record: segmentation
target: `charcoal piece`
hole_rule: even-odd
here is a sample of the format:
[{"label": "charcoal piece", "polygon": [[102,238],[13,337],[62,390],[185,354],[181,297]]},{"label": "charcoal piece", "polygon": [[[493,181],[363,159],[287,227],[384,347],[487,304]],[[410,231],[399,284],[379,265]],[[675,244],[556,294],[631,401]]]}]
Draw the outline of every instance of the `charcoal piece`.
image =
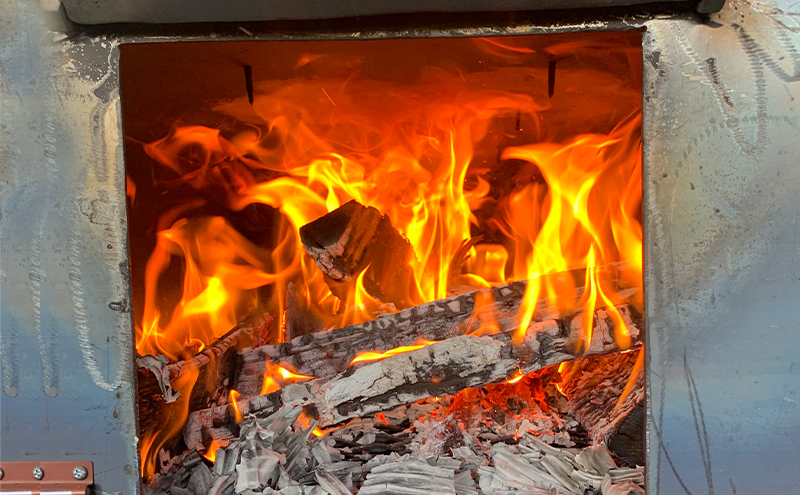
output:
[{"label": "charcoal piece", "polygon": [[350,491],[336,476],[329,472],[321,469],[318,469],[314,472],[316,480],[323,489],[330,495],[350,495]]},{"label": "charcoal piece", "polygon": [[188,488],[196,495],[204,495],[208,489],[212,481],[212,475],[208,467],[204,463],[200,463],[195,467],[190,476],[188,484]]}]

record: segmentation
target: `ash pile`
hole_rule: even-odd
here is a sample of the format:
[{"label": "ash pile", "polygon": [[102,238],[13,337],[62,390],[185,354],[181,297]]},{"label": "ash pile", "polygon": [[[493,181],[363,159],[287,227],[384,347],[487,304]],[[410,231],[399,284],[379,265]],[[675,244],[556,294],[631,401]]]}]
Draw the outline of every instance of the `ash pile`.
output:
[{"label": "ash pile", "polygon": [[[577,417],[587,418],[574,408],[601,400],[615,405],[626,401],[613,400],[613,393],[623,394],[625,372],[615,385],[609,374],[633,368],[637,353],[582,360],[559,372],[553,366],[508,383],[465,389],[453,396],[423,399],[366,417],[357,417],[336,426],[320,428],[314,411],[300,404],[286,405],[266,416],[258,412],[246,415],[238,425],[238,434],[224,447],[201,454],[195,451],[166,460],[160,473],[144,490],[149,495],[247,495],[266,494],[300,495],[401,494],[418,495],[527,494],[558,495],[625,495],[644,494],[644,469],[623,460],[636,452],[610,453],[605,444],[592,441],[597,428],[587,430]],[[580,390],[591,385],[592,394]]]}]

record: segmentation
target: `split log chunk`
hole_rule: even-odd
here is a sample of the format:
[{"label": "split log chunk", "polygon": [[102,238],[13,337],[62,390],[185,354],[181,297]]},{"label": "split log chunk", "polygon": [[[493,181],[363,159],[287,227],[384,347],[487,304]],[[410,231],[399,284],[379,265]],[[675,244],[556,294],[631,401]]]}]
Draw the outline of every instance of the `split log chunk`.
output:
[{"label": "split log chunk", "polygon": [[297,337],[322,331],[325,326],[325,322],[321,315],[308,305],[306,298],[300,293],[300,289],[294,284],[290,282],[288,285],[286,297],[287,301],[285,314],[286,322],[286,336],[289,341]]},{"label": "split log chunk", "polygon": [[373,296],[383,302],[393,304],[399,308],[409,307],[417,297],[416,286],[410,262],[414,255],[411,245],[392,225],[388,216],[382,215],[375,207],[366,207],[353,200],[314,221],[301,227],[299,231],[302,242],[306,250],[326,277],[326,281],[334,294],[342,300],[346,300],[348,291],[354,288],[358,275],[366,269],[363,281],[365,289]]},{"label": "split log chunk", "polygon": [[644,418],[644,378],[641,349],[633,352],[587,358],[573,364],[574,368],[568,374],[562,387],[576,418],[585,428],[591,441],[595,444],[605,444],[609,451],[630,466],[644,465],[645,459]]}]

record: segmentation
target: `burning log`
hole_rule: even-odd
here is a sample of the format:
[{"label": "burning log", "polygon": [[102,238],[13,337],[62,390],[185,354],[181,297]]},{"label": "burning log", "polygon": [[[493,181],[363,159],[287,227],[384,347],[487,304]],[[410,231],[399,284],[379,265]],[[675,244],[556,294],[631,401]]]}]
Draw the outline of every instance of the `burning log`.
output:
[{"label": "burning log", "polygon": [[[586,330],[582,328],[582,316],[571,317],[534,323],[530,325],[522,343],[518,345],[513,342],[513,331],[482,336],[464,335],[448,339],[411,352],[395,355],[345,374],[323,384],[315,402],[322,426],[336,424],[350,418],[368,415],[424,398],[454,393],[468,387],[477,387],[523,375],[541,368],[581,357],[585,344],[583,340]],[[641,317],[629,306],[619,306],[618,310],[627,329],[615,328],[607,310],[599,309],[595,312],[591,340],[585,355],[597,355],[618,352],[617,339],[619,332],[628,331],[632,344],[638,347],[641,342]]]},{"label": "burning log", "polygon": [[409,264],[414,254],[410,243],[392,225],[390,219],[373,207],[366,207],[353,200],[320,218],[300,228],[299,233],[305,249],[325,275],[325,279],[334,294],[342,300],[346,300],[348,292],[353,288],[360,273],[365,270],[363,284],[368,293],[385,303],[391,303],[400,308],[409,307],[417,298],[413,272]]},{"label": "burning log", "polygon": [[153,430],[164,423],[171,413],[170,404],[180,395],[170,387],[170,383],[174,383],[183,375],[193,369],[200,370],[192,390],[189,405],[189,411],[204,409],[215,403],[224,392],[235,369],[237,350],[247,346],[263,344],[269,332],[273,318],[267,314],[257,317],[249,318],[221,337],[212,345],[207,347],[190,359],[168,365],[152,356],[139,357],[137,371],[138,407],[140,434]]},{"label": "burning log", "polygon": [[565,383],[562,388],[577,419],[586,429],[589,437],[595,445],[605,444],[609,451],[630,465],[644,465],[645,454],[644,427],[644,392],[643,354],[638,350],[633,352],[593,357],[573,363],[573,368],[566,374]]},{"label": "burning log", "polygon": [[[421,339],[438,341],[473,332],[482,327],[497,333],[510,332],[518,327],[518,315],[528,282],[520,281],[450,297],[403,310],[399,312],[380,315],[374,320],[329,331],[310,334],[295,338],[290,342],[245,350],[240,357],[239,372],[235,387],[243,396],[253,396],[260,392],[267,362],[288,364],[298,373],[323,378],[331,378],[344,371],[358,354],[369,351],[382,352],[399,347],[412,345]],[[545,297],[537,302],[533,322],[564,317]],[[582,269],[548,276],[555,287],[562,284],[574,287],[576,281],[585,278]],[[562,301],[577,309],[584,289],[580,287],[571,291]],[[635,289],[619,291],[621,297],[628,297],[635,293]],[[621,269],[617,265],[606,268],[610,275]]]},{"label": "burning log", "polygon": [[[350,371],[330,380],[319,378],[304,385],[291,385],[276,393],[237,402],[237,406],[243,415],[269,416],[283,404],[315,405],[322,426],[334,425],[350,418],[369,415],[423,398],[455,393],[464,388],[481,386],[501,381],[548,366],[581,357],[585,345],[581,314],[531,323],[522,344],[512,342],[514,330],[481,336],[456,335],[418,350],[395,355]],[[203,450],[212,440],[223,441],[236,437],[236,428],[231,411],[233,406],[223,406],[216,409],[191,413],[184,429],[184,439],[189,447]],[[592,335],[586,356],[618,352],[615,335],[623,329],[615,327],[606,309],[597,309],[594,315]],[[622,318],[635,348],[641,344],[641,315],[629,305],[616,307]]]}]

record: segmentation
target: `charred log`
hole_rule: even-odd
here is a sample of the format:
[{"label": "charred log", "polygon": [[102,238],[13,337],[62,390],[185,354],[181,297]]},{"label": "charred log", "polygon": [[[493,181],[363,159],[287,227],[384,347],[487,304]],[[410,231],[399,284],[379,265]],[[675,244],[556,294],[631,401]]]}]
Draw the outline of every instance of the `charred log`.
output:
[{"label": "charred log", "polygon": [[285,317],[286,321],[286,340],[290,341],[299,336],[311,334],[324,331],[325,323],[321,315],[308,305],[307,301],[296,285],[290,282],[287,288]]},{"label": "charred log", "polygon": [[[330,380],[319,378],[304,385],[292,385],[276,393],[238,402],[239,409],[259,417],[271,414],[283,404],[298,404],[315,407],[322,426],[332,425],[354,417],[369,415],[424,398],[455,393],[467,387],[477,387],[506,380],[520,374],[581,357],[585,346],[581,314],[532,323],[520,344],[513,342],[514,330],[481,336],[457,335],[415,351],[400,354],[356,368],[352,368]],[[191,413],[183,434],[188,446],[201,450],[209,445],[211,439],[222,440],[235,437],[235,426],[231,424],[230,406],[224,406],[211,411]],[[585,355],[595,355],[618,352],[615,335],[618,331],[605,309],[598,309],[594,315],[592,337]],[[635,348],[641,344],[642,316],[629,305],[617,307]],[[206,432],[206,438],[195,432]]]},{"label": "charred log", "polygon": [[644,356],[639,349],[633,352],[587,358],[573,364],[573,368],[565,378],[565,383],[562,387],[577,420],[585,427],[592,442],[596,445],[605,444],[610,452],[629,465],[644,465],[645,453],[644,424],[644,377],[642,362]]},{"label": "charred log", "polygon": [[199,370],[197,378],[191,392],[189,411],[204,409],[216,403],[225,392],[235,372],[237,350],[254,345],[263,344],[269,333],[273,318],[267,314],[256,317],[248,318],[220,338],[212,345],[206,348],[190,359],[166,365],[152,356],[139,357],[137,371],[138,407],[140,435],[163,425],[172,413],[170,405],[179,394],[170,387],[170,383],[174,383],[187,373]]},{"label": "charred log", "polygon": [[[499,382],[549,366],[582,357],[585,346],[581,315],[571,317],[532,323],[521,343],[514,343],[513,331],[481,336],[465,335],[444,340],[415,351],[396,355],[347,373],[322,385],[315,404],[323,426],[336,424],[350,418],[368,415],[424,398],[455,393],[467,387],[477,387]],[[598,355],[618,352],[616,334],[623,330],[615,327],[606,309],[599,309],[595,312],[591,340],[584,355]],[[641,345],[641,316],[628,305],[618,307],[634,347]]]},{"label": "charred log", "polygon": [[[510,332],[518,327],[519,310],[528,282],[521,281],[453,296],[393,313],[379,315],[376,320],[329,331],[310,334],[295,338],[290,342],[245,350],[241,355],[235,388],[245,396],[253,396],[260,392],[267,361],[277,364],[286,364],[298,373],[323,378],[331,378],[347,369],[353,358],[365,351],[383,352],[398,347],[412,345],[420,339],[438,341],[479,331],[498,333]],[[565,285],[571,287],[561,301],[570,307],[577,308],[584,289],[575,282],[584,279],[584,271],[577,270],[549,276],[551,286]],[[568,316],[562,313],[544,297],[537,302],[533,321],[542,321]],[[619,292],[624,296],[633,295],[636,289]],[[612,277],[618,266],[608,270]]]},{"label": "charred log", "polygon": [[353,200],[318,219],[300,228],[299,233],[305,249],[325,275],[325,279],[334,294],[344,301],[348,292],[354,288],[358,276],[365,270],[363,281],[365,289],[376,298],[386,303],[391,303],[400,308],[409,307],[417,298],[416,286],[410,262],[414,255],[411,245],[392,225],[390,219],[372,207],[366,207]]}]

